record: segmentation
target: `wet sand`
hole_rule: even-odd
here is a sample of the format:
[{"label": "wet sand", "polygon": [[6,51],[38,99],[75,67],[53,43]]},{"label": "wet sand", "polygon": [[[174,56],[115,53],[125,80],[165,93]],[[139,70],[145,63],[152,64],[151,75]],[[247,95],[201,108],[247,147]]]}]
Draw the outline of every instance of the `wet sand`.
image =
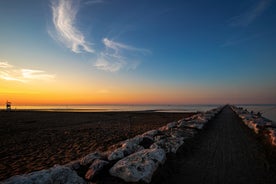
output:
[{"label": "wet sand", "polygon": [[0,181],[11,176],[49,168],[56,164],[65,164],[69,162],[80,158],[96,150],[104,151],[111,145],[149,130],[160,127],[172,121],[174,121],[193,115],[190,113],[169,113],[153,112],[149,111],[145,112],[56,112],[25,111],[9,112],[0,111]]}]

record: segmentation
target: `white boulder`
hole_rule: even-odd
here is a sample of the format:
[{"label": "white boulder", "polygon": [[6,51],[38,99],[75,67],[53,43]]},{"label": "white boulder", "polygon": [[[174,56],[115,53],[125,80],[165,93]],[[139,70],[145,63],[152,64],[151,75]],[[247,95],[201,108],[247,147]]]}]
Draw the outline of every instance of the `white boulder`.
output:
[{"label": "white boulder", "polygon": [[182,144],[183,146],[184,140],[183,142],[184,138],[182,137],[167,137],[163,139],[161,139],[153,144],[152,144],[150,148],[155,149],[164,149],[166,153],[176,153],[178,149],[179,149]]},{"label": "white boulder", "polygon": [[68,167],[62,166],[56,166],[49,169],[33,172],[29,174],[24,175],[14,176],[3,182],[3,184],[33,184],[31,183],[40,184],[49,184],[53,183],[72,184],[85,184],[86,182],[82,178],[78,176],[76,172],[72,170]]},{"label": "white boulder", "polygon": [[118,161],[109,171],[110,174],[116,177],[118,177],[122,179],[127,182],[134,182],[143,181],[147,183],[149,183],[153,174],[158,167],[159,165],[164,163],[166,158],[166,154],[164,150],[162,149],[145,149],[128,156],[123,159]]},{"label": "white boulder", "polygon": [[158,130],[162,132],[165,131],[169,130],[173,128],[177,127],[177,122],[172,122],[170,123],[169,123],[166,125],[159,128]]}]

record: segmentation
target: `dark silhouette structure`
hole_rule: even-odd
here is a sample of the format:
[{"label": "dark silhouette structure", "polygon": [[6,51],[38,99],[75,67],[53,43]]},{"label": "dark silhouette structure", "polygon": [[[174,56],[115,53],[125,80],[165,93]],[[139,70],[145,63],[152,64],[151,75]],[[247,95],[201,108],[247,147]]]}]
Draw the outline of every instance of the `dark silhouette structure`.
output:
[{"label": "dark silhouette structure", "polygon": [[7,101],[6,104],[6,109],[7,111],[11,111],[11,102]]}]

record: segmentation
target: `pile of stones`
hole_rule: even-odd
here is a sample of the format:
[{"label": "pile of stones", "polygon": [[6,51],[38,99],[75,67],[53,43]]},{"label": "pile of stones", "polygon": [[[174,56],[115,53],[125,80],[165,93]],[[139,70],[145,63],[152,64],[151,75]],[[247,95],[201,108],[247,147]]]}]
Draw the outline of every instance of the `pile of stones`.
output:
[{"label": "pile of stones", "polygon": [[246,125],[251,129],[257,134],[263,134],[267,137],[268,137],[270,141],[273,146],[276,146],[276,128],[273,122],[261,116],[261,114],[259,113],[250,112],[240,107],[232,106],[233,111],[241,118],[245,125]]}]

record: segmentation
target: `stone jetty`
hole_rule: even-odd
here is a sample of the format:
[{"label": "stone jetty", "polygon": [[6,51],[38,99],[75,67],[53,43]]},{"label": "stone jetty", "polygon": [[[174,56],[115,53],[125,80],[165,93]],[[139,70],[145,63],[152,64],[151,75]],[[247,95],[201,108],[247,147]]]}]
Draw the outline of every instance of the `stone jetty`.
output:
[{"label": "stone jetty", "polygon": [[164,167],[162,167],[163,171],[159,171],[152,179],[152,183],[157,184],[166,184],[171,183],[178,184],[187,183],[192,184],[209,183],[213,184],[217,183],[230,184],[236,183],[243,184],[259,184],[263,183],[268,184],[275,184],[276,178],[276,158],[275,135],[275,128],[273,123],[265,118],[261,117],[259,113],[249,112],[244,109],[227,105],[222,110],[212,121],[208,122],[208,126],[204,129],[192,139],[187,140],[174,157],[168,157]]}]

